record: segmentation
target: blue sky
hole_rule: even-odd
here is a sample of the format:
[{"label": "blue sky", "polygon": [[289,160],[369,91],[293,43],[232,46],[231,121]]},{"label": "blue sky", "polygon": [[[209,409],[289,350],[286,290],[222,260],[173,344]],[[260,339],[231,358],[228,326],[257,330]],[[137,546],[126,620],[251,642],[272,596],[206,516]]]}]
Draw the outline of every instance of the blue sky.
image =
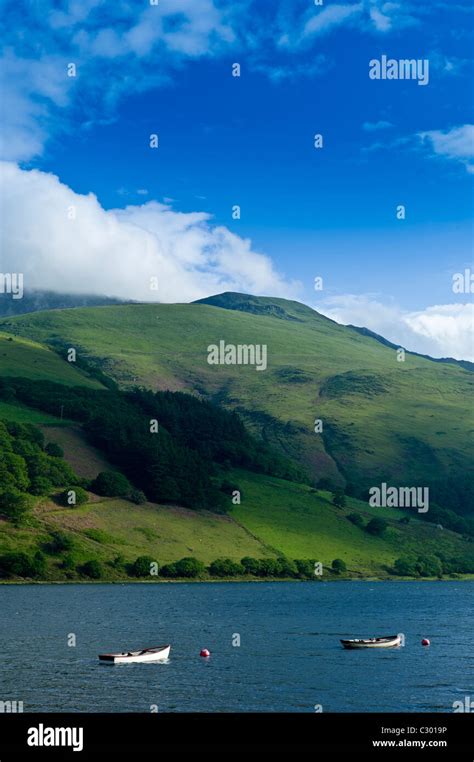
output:
[{"label": "blue sky", "polygon": [[[320,6],[309,0],[287,2],[194,0],[116,2],[91,0],[50,3],[34,3],[1,2],[7,38],[4,54],[5,130],[3,158],[16,165],[13,180],[28,198],[29,213],[14,211],[7,217],[21,226],[36,223],[31,235],[44,236],[44,242],[26,250],[14,229],[7,256],[19,258],[33,286],[67,284],[70,290],[102,290],[144,299],[129,271],[141,268],[143,244],[149,251],[143,277],[153,271],[151,247],[157,246],[158,275],[164,286],[156,297],[168,301],[185,301],[225,287],[299,298],[343,322],[364,322],[393,340],[414,342],[412,348],[439,354],[468,355],[469,294],[453,294],[452,274],[472,266],[472,184],[474,167],[472,141],[472,15],[468,0],[325,2]],[[430,81],[424,86],[413,80],[370,80],[369,61],[384,55],[394,59],[428,59]],[[68,202],[83,206],[82,247],[90,249],[82,272],[73,248],[78,234],[45,222],[54,205]],[[131,293],[118,280],[114,262],[121,235],[110,240],[111,211],[113,218],[134,257],[119,266]],[[94,262],[109,262],[109,282],[93,275]],[[321,274],[325,290],[315,294],[312,281]],[[323,134],[324,148],[314,149],[313,134]],[[149,148],[149,134],[159,134],[159,149]],[[136,226],[149,237],[131,243]],[[406,220],[395,218],[399,204],[406,206]],[[234,204],[241,206],[241,220],[231,218]],[[76,77],[64,74],[70,62],[76,65]],[[232,63],[241,65],[241,77],[232,77]]]}]

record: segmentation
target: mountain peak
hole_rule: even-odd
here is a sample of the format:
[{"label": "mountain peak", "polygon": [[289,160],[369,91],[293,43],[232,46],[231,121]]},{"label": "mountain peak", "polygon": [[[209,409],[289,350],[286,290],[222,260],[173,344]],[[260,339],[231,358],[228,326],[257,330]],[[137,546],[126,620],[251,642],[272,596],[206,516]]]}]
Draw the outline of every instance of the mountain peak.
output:
[{"label": "mountain peak", "polygon": [[302,322],[309,318],[322,317],[309,307],[296,301],[273,297],[259,296],[254,295],[228,291],[223,293],[197,300],[193,303],[198,304],[203,304],[236,311],[245,312],[263,316],[270,316],[285,320]]}]

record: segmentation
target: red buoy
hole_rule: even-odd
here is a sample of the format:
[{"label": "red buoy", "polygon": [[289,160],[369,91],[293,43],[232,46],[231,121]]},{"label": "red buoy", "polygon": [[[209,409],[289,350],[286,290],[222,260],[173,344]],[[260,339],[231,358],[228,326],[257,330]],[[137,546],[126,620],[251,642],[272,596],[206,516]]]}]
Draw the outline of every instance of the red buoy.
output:
[{"label": "red buoy", "polygon": [[200,656],[206,658],[210,656],[210,651],[207,649],[202,649],[200,652]]},{"label": "red buoy", "polygon": [[430,646],[430,640],[426,638],[423,638],[421,641],[422,646]]}]

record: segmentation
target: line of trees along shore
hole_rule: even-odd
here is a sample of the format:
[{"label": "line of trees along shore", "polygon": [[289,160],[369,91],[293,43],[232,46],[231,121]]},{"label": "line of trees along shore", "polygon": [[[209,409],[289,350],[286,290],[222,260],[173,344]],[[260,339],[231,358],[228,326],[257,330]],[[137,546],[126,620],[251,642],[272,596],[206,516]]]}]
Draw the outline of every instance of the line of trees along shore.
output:
[{"label": "line of trees along shore", "polygon": [[[63,571],[65,579],[80,580],[106,580],[124,578],[153,581],[178,579],[183,580],[228,579],[235,578],[320,580],[350,577],[350,572],[342,559],[334,559],[330,566],[324,567],[313,559],[263,558],[245,557],[238,561],[228,558],[218,558],[208,565],[194,557],[185,557],[177,561],[161,565],[152,557],[147,555],[140,556],[134,561],[126,561],[121,555],[108,562],[92,559],[78,563],[74,559],[74,540],[57,530],[42,548],[31,555],[22,552],[0,555],[0,579],[18,578],[43,580],[48,578],[47,556],[52,554],[56,558],[58,567]],[[386,567],[386,573],[394,576],[417,578],[440,578],[445,575],[474,574],[474,560],[452,558],[442,555],[407,556],[396,559],[392,567]]]}]

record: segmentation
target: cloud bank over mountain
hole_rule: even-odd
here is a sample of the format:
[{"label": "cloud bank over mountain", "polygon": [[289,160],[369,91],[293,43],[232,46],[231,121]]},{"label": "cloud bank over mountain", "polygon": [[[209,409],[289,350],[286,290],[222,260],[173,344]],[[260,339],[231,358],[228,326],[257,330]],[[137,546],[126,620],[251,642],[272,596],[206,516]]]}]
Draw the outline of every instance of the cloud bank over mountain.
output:
[{"label": "cloud bank over mountain", "polygon": [[121,209],[104,210],[94,194],[79,195],[53,175],[36,170],[26,171],[11,163],[2,163],[2,172],[5,184],[3,236],[2,272],[22,272],[26,289],[49,289],[63,292],[96,294],[148,301],[187,302],[218,292],[228,290],[288,296],[297,294],[298,284],[287,282],[276,270],[268,257],[253,250],[250,241],[233,233],[226,227],[213,225],[209,214],[202,212],[183,213],[174,211],[169,205],[154,201]]}]

